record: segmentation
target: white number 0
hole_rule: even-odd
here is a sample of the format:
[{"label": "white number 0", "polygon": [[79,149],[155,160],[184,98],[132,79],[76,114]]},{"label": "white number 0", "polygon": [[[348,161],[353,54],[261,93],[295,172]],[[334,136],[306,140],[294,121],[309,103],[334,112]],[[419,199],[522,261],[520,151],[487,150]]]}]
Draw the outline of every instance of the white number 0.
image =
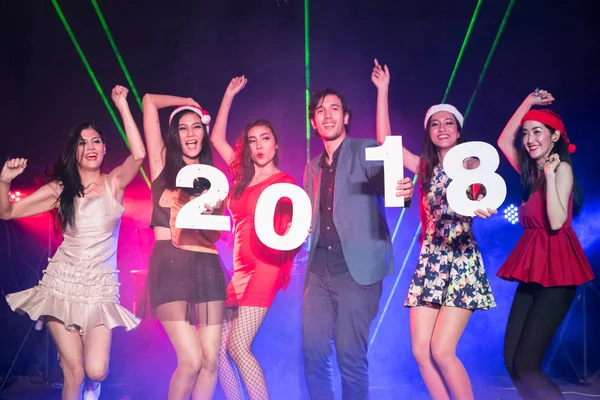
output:
[{"label": "white number 0", "polygon": [[[506,197],[507,191],[505,182],[501,176],[495,172],[499,165],[499,155],[495,148],[486,142],[473,141],[458,145],[449,150],[444,158],[443,169],[452,181],[448,186],[446,194],[449,206],[457,213],[466,216],[474,216],[475,209],[496,209],[501,206]],[[471,185],[478,183],[484,185],[486,189],[486,196],[480,201],[469,199],[466,194],[467,188]],[[477,168],[470,170],[463,168],[463,160],[470,157],[476,157],[480,160],[480,164]]]},{"label": "white number 0", "polygon": [[[271,248],[284,251],[294,249],[300,246],[305,241],[311,224],[312,208],[310,200],[308,196],[304,190],[298,186],[287,183],[277,183],[267,187],[261,194],[257,202],[254,221],[256,233],[260,240],[265,244]],[[273,225],[274,215],[278,201],[284,197],[290,198],[293,205],[293,215],[290,230],[285,235],[281,236],[275,232]]]},{"label": "white number 0", "polygon": [[[258,200],[255,212],[255,227],[258,238],[267,246],[277,250],[291,250],[297,248],[305,241],[311,222],[312,209],[309,197],[302,188],[292,184],[284,183],[279,183],[270,186],[262,192]],[[218,200],[224,201],[229,191],[229,184],[225,175],[217,168],[202,164],[192,164],[186,166],[179,171],[176,180],[176,187],[192,188],[195,178],[204,178],[210,181],[211,187],[207,192],[192,200],[183,206],[177,215],[175,224],[176,228],[230,231],[230,216],[202,214],[204,210],[204,204],[214,205]],[[277,203],[283,196],[291,199],[293,207],[293,214],[292,225],[288,233],[280,237],[274,230],[274,215]]]}]

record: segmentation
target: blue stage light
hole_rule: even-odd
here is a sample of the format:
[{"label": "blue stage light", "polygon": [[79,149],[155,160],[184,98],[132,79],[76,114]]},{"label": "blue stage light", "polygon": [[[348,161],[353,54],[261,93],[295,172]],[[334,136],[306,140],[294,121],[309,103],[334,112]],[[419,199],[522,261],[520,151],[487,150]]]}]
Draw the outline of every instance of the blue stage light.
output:
[{"label": "blue stage light", "polygon": [[513,225],[519,222],[518,215],[518,209],[514,204],[510,204],[507,208],[504,209],[504,218],[508,221]]}]

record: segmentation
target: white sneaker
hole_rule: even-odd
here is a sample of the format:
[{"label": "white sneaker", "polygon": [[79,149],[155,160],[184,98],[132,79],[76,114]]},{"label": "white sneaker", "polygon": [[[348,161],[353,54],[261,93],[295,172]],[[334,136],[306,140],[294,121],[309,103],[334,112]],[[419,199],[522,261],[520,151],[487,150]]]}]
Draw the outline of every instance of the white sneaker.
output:
[{"label": "white sneaker", "polygon": [[86,386],[83,393],[83,400],[98,400],[100,396],[101,390],[101,386],[100,382],[94,382],[96,387],[92,387]]}]

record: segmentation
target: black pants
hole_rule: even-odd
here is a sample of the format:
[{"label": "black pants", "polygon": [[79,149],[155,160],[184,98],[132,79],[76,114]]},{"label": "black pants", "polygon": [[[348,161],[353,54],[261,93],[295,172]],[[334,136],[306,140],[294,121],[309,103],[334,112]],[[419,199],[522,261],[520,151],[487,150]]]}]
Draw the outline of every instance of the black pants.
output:
[{"label": "black pants", "polygon": [[357,284],[348,272],[332,276],[327,271],[323,277],[309,272],[302,308],[303,349],[305,374],[309,395],[312,400],[334,400],[333,370],[331,360],[332,351],[331,340],[335,342],[337,359],[342,380],[342,399],[365,400],[369,398],[368,392],[369,388],[367,352],[370,326],[372,321],[377,314],[382,290],[382,282],[367,286]]},{"label": "black pants", "polygon": [[536,283],[520,283],[516,291],[507,324],[504,345],[504,359],[507,370],[522,399],[538,399],[551,400],[564,398],[559,388],[541,369],[544,355],[554,335],[568,311],[576,293],[576,286],[566,286],[545,288]]}]

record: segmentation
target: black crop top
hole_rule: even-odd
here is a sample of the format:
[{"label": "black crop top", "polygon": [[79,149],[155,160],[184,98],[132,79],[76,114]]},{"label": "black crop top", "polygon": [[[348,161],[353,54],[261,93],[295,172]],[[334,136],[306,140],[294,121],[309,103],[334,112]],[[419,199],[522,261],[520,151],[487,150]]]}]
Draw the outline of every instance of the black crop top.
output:
[{"label": "black crop top", "polygon": [[150,228],[159,227],[163,227],[170,228],[170,208],[160,206],[160,200],[166,188],[166,181],[164,172],[164,168],[159,175],[151,184],[152,207],[152,212],[150,224]]}]

